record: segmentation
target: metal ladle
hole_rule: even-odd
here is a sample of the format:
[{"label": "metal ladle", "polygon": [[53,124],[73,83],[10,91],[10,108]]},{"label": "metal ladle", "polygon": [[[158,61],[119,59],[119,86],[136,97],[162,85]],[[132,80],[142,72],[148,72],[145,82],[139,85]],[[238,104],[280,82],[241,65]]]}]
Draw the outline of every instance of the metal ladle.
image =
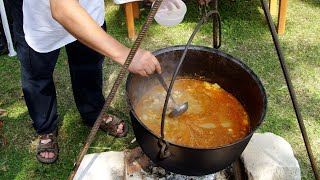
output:
[{"label": "metal ladle", "polygon": [[[183,104],[179,106],[172,96],[171,94],[170,97],[170,98],[174,104],[174,109],[169,113],[169,117],[173,118],[177,117],[181,115],[185,112],[187,111],[188,107],[188,102],[186,102]],[[168,87],[165,82],[162,76],[161,75],[161,74],[156,73],[156,76],[162,86],[165,90],[167,93],[168,91]]]}]

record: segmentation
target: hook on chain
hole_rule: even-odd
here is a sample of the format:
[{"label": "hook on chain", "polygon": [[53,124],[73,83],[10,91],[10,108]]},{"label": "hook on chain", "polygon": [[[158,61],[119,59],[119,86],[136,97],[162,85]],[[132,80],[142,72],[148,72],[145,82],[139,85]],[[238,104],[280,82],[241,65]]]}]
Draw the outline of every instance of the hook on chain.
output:
[{"label": "hook on chain", "polygon": [[160,138],[158,142],[160,147],[160,159],[164,159],[168,158],[171,154],[171,152],[169,150],[169,143],[162,138]]}]

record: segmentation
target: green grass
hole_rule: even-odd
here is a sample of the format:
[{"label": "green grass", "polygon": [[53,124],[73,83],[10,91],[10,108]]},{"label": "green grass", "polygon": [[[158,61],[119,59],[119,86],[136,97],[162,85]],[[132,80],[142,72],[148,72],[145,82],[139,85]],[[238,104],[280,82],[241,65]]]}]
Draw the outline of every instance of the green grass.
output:
[{"label": "green grass", "polygon": [[[21,93],[20,83],[20,64],[16,57],[12,58],[5,56],[0,56],[0,108],[8,110],[8,116],[2,119],[4,125],[0,131],[8,140],[8,145],[0,147],[0,179],[63,179],[67,178],[88,134],[90,129],[82,124],[73,99],[65,51],[62,51],[59,58],[54,74],[58,97],[58,109],[61,120],[59,127],[59,135],[60,157],[56,164],[48,165],[43,165],[35,159],[36,136]],[[221,50],[240,59],[253,69],[262,81],[266,89],[268,97],[268,111],[265,121],[258,132],[271,132],[281,136],[290,143],[299,162],[303,179],[314,179],[312,171],[303,142],[299,128],[290,99],[269,31],[259,1],[249,1],[239,0],[235,2],[229,1],[220,1],[220,11],[222,19],[222,30],[223,40]],[[320,28],[320,0],[289,0],[286,28],[286,33],[280,36],[280,39],[296,92],[301,111],[318,165],[320,167],[320,115],[319,111],[320,101],[320,40],[319,36]],[[141,47],[152,51],[157,49],[180,44],[185,44],[201,16],[198,7],[195,3],[188,3],[188,12],[183,23],[175,27],[162,27],[154,23],[151,27]],[[108,1],[106,17],[108,32],[121,42],[130,47],[133,43],[127,37],[126,27],[123,9]],[[134,137],[131,129],[129,136],[123,139],[114,139],[99,131],[94,142],[90,148],[89,153],[113,150],[117,151],[137,146],[129,143]],[[110,112],[115,114],[129,123],[129,110],[125,100],[123,84],[110,108]],[[120,66],[106,59],[104,66],[105,94],[108,93],[119,71]],[[211,33],[212,25],[209,23],[204,25],[194,40],[194,44],[211,46]],[[147,15],[148,8],[141,7],[141,18],[136,21],[136,31],[141,28]]]}]

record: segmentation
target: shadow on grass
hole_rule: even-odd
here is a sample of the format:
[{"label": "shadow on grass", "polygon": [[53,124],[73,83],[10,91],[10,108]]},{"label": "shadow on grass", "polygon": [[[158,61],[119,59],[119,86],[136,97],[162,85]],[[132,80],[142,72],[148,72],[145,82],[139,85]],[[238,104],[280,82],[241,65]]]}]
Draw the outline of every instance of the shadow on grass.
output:
[{"label": "shadow on grass", "polygon": [[[8,136],[8,144],[0,149],[0,160],[1,168],[5,167],[5,172],[2,168],[0,175],[0,179],[39,179],[41,176],[41,179],[66,179],[71,171],[74,163],[80,151],[83,147],[86,138],[89,133],[91,128],[86,126],[82,123],[78,113],[73,110],[70,110],[64,113],[60,113],[59,133],[58,140],[60,149],[58,161],[56,163],[49,165],[42,164],[36,160],[35,153],[37,142],[36,134],[32,126],[31,121],[27,112],[22,113],[18,116],[13,118],[9,116],[2,119],[4,123],[4,133],[7,138]],[[96,139],[87,153],[94,153],[112,150],[122,150],[126,148],[130,148],[130,141],[133,139],[132,134],[125,139],[119,140],[105,134],[105,133],[99,130],[97,134]],[[110,112],[118,112],[117,110],[111,109]],[[129,146],[123,146],[126,142]],[[124,115],[119,116],[124,118]]]},{"label": "shadow on grass", "polygon": [[[18,95],[20,91],[20,84],[18,80],[20,78],[19,69],[15,68],[10,69],[6,68],[1,73],[7,74],[14,69],[14,73],[4,76],[7,80],[3,87],[1,86],[2,94],[5,90],[5,96],[1,96],[1,108],[8,109],[8,116],[1,119],[5,125],[2,128],[4,134],[8,141],[7,146],[0,148],[0,179],[66,179],[73,166],[73,164],[76,160],[80,151],[83,147],[86,138],[89,133],[91,128],[84,125],[76,108],[73,98],[68,69],[66,59],[65,52],[62,51],[58,61],[55,73],[55,82],[57,90],[58,100],[58,110],[60,119],[58,140],[60,149],[59,158],[57,162],[51,165],[45,165],[38,162],[35,157],[35,153],[37,142],[36,134],[32,126],[32,122],[28,114],[23,98]],[[127,138],[119,140],[112,137],[99,130],[97,134],[96,139],[90,148],[88,153],[102,152],[108,150],[121,150],[135,146],[129,142],[134,138],[132,132]],[[111,108],[110,112],[115,114],[121,118],[128,122],[128,113]],[[15,61],[4,63],[7,67],[19,67],[19,61]]]},{"label": "shadow on grass", "polygon": [[312,6],[320,8],[320,1],[318,0],[305,0],[301,1],[301,2],[309,5]]}]

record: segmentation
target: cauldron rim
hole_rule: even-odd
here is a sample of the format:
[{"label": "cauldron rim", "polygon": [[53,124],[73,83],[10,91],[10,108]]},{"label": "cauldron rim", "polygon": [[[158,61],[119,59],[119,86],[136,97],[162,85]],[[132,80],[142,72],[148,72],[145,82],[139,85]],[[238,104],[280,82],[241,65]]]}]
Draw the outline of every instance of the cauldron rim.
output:
[{"label": "cauldron rim", "polygon": [[[262,124],[266,115],[267,111],[267,96],[264,88],[261,81],[260,80],[256,74],[244,63],[238,59],[232,56],[217,49],[215,49],[210,47],[195,45],[190,45],[189,49],[187,50],[193,50],[204,51],[214,53],[226,58],[236,63],[246,71],[250,74],[257,84],[263,97],[263,109],[264,109],[259,120],[259,122],[252,131],[243,138],[240,139],[230,144],[225,144],[227,145],[206,148],[200,147],[194,147],[181,145],[168,141],[167,142],[171,145],[178,147],[196,150],[215,150],[224,148],[232,146],[248,139],[249,138],[250,139],[253,134]],[[126,96],[127,102],[130,107],[130,111],[131,111],[135,118],[139,123],[141,125],[146,129],[148,130],[148,132],[158,139],[160,139],[160,137],[158,136],[152,131],[143,123],[142,123],[135,112],[130,100],[128,93],[129,87],[129,83],[132,77],[132,73],[129,73],[129,74],[126,81]],[[155,56],[165,53],[173,51],[179,50],[183,51],[185,49],[185,45],[175,45],[177,46],[172,46],[164,48],[159,49],[151,53]]]}]

